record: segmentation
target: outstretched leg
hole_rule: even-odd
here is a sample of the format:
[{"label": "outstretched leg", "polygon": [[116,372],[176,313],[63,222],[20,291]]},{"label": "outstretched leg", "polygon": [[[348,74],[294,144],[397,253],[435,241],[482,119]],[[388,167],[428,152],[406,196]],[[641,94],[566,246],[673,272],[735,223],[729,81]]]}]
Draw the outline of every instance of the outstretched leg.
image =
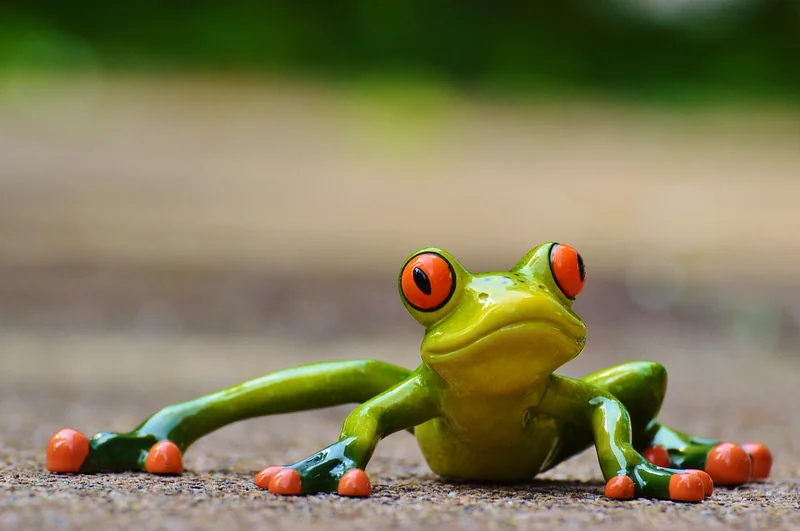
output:
[{"label": "outstretched leg", "polygon": [[[551,374],[548,390],[538,405],[538,411],[566,421],[570,426],[580,426],[591,430],[591,440],[595,446],[600,466],[606,482],[605,495],[610,498],[627,499],[638,497],[648,497],[678,501],[699,502],[714,491],[712,479],[702,470],[682,470],[658,466],[647,461],[633,445],[634,429],[631,416],[622,401],[607,390],[586,382]],[[579,447],[577,442],[569,437],[581,437],[581,433],[571,431],[561,435],[574,445],[573,449]]]},{"label": "outstretched leg", "polygon": [[[581,381],[600,388],[613,395],[624,404],[630,417],[634,445],[637,449],[641,447],[640,434],[644,433],[656,417],[662,405],[667,385],[667,373],[663,366],[657,363],[641,361],[625,363],[601,370],[581,378]],[[565,460],[586,450],[594,444],[591,429],[568,424],[565,428],[562,447],[545,469],[552,468]]]},{"label": "outstretched leg", "polygon": [[734,486],[743,484],[754,479],[764,479],[768,477],[772,466],[772,455],[768,448],[760,443],[747,443],[742,445],[706,438],[691,436],[668,427],[653,420],[646,430],[639,436],[642,455],[654,464],[682,469],[703,469],[709,474],[717,485]]},{"label": "outstretched leg", "polygon": [[339,440],[309,457],[291,465],[269,467],[256,476],[256,484],[276,494],[291,495],[325,492],[336,492],[345,496],[367,496],[370,492],[370,483],[364,471],[377,445],[383,438],[401,430],[407,430],[441,415],[437,397],[430,392],[427,382],[430,375],[424,375],[427,369],[423,366],[406,379],[354,409],[345,420]]},{"label": "outstretched leg", "polygon": [[412,373],[406,369],[371,359],[312,364],[278,371],[190,401],[169,406],[157,412],[130,433],[101,432],[88,439],[80,433],[69,429],[61,430],[52,437],[47,449],[47,467],[51,472],[74,473],[112,472],[130,470],[145,470],[152,473],[171,474],[183,472],[182,455],[191,444],[203,436],[232,423],[250,418],[330,407],[350,403],[364,403],[407,378]]},{"label": "outstretched leg", "polygon": [[[667,386],[667,372],[663,366],[654,362],[638,361],[619,365],[590,374],[580,380],[609,392],[622,402],[629,414],[632,426],[633,445],[648,461],[659,466],[680,469],[704,469],[718,485],[733,485],[742,484],[752,479],[768,478],[773,458],[766,446],[758,443],[751,443],[740,446],[732,443],[705,438],[690,436],[659,423],[656,418],[663,402]],[[590,447],[593,441],[589,430],[582,430],[570,425],[564,439],[567,441],[553,461],[550,467]]]}]

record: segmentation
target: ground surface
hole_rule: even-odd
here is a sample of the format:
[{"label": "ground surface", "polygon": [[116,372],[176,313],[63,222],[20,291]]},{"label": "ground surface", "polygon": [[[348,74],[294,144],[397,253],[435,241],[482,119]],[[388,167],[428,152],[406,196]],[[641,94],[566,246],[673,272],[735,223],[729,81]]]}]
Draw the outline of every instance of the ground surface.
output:
[{"label": "ground surface", "polygon": [[428,471],[411,435],[397,434],[382,442],[368,470],[376,490],[370,500],[350,500],[331,495],[280,499],[255,488],[251,478],[264,465],[299,460],[334,440],[348,407],[248,421],[222,429],[197,443],[186,455],[187,474],[180,478],[156,478],[135,474],[57,477],[43,471],[43,450],[51,433],[66,425],[87,432],[129,429],[162,405],[182,400],[282,367],[317,360],[370,356],[414,366],[418,336],[389,336],[380,341],[299,343],[258,339],[140,338],[123,335],[54,335],[7,333],[0,337],[0,348],[18,356],[7,372],[4,367],[0,405],[3,427],[0,433],[0,529],[105,529],[109,527],[181,529],[236,529],[256,526],[271,529],[404,529],[446,527],[457,529],[557,528],[562,529],[670,529],[701,525],[706,529],[790,528],[800,524],[800,416],[796,408],[798,360],[723,344],[715,337],[640,326],[641,335],[625,335],[611,328],[594,333],[595,348],[590,348],[564,372],[575,376],[629,358],[628,353],[646,350],[648,358],[662,361],[670,367],[671,384],[662,419],[695,433],[740,441],[762,440],[774,450],[776,462],[772,478],[764,483],[734,490],[720,490],[701,506],[644,500],[622,503],[605,500],[595,455],[590,451],[565,464],[528,486],[503,487],[456,485],[440,482]]}]

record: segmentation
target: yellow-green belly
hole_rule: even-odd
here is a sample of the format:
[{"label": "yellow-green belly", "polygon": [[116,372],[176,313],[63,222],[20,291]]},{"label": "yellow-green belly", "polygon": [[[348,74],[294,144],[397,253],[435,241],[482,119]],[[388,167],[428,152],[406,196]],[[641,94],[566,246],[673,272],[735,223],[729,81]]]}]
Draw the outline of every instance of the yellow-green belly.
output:
[{"label": "yellow-green belly", "polygon": [[423,455],[432,471],[442,477],[478,481],[524,481],[534,477],[557,449],[563,426],[562,421],[530,411],[481,411],[480,407],[478,411],[462,412],[454,417],[437,418],[416,427],[415,433]]}]

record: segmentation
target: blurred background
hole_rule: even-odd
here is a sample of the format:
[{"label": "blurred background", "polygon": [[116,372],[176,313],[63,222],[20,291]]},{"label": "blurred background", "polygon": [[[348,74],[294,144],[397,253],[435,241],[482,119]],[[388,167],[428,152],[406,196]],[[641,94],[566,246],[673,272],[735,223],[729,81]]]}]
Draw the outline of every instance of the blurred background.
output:
[{"label": "blurred background", "polygon": [[[38,456],[52,432],[66,424],[92,431],[130,428],[155,408],[293,364],[337,358],[370,357],[415,366],[421,331],[397,300],[396,275],[407,254],[427,245],[445,247],[473,271],[506,269],[533,246],[554,239],[578,247],[587,262],[588,284],[575,308],[589,325],[589,347],[565,373],[576,375],[624,360],[648,358],[667,364],[675,386],[688,392],[664,413],[711,435],[741,438],[749,428],[793,453],[799,425],[784,404],[800,365],[800,213],[800,3],[796,0],[576,0],[557,2],[241,2],[179,1],[112,3],[7,0],[0,8],[0,343],[6,447]],[[752,408],[738,420],[709,422],[719,403]],[[264,457],[231,434],[225,444]],[[705,388],[702,416],[690,393]],[[338,434],[339,413],[320,437]],[[291,450],[298,459],[312,450],[306,445]]]}]

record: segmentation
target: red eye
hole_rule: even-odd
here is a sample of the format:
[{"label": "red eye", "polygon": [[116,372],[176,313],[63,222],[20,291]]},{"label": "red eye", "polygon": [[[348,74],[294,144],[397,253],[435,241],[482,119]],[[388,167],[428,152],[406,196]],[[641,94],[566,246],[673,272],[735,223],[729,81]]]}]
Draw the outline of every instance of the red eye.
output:
[{"label": "red eye", "polygon": [[400,281],[402,294],[408,303],[417,310],[431,312],[439,309],[449,301],[455,289],[455,275],[451,265],[443,256],[432,252],[424,252],[411,259],[402,270]]},{"label": "red eye", "polygon": [[561,244],[555,244],[552,248],[550,257],[552,273],[558,286],[567,297],[573,299],[579,295],[583,288],[585,283],[585,268],[583,260],[580,254],[573,248],[567,245]]}]

